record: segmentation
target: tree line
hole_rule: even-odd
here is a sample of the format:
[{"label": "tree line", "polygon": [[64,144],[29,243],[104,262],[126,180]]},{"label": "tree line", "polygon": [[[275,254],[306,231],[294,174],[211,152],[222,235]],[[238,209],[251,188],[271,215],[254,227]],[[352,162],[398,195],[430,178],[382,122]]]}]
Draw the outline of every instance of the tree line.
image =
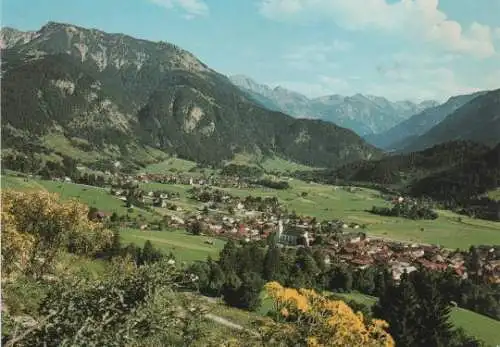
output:
[{"label": "tree line", "polygon": [[[344,292],[356,291],[381,298],[373,310],[358,303],[348,302],[352,307],[363,312],[368,317],[378,317],[394,324],[393,331],[396,342],[404,346],[417,346],[421,343],[438,346],[461,346],[464,341],[475,341],[460,331],[450,326],[448,321],[451,305],[458,305],[500,320],[500,293],[497,287],[480,282],[475,278],[463,280],[450,271],[442,272],[431,272],[423,268],[402,277],[401,284],[395,282],[389,269],[384,266],[376,266],[358,270],[333,258],[331,265],[326,263],[324,252],[303,247],[298,249],[281,248],[276,245],[264,245],[260,242],[252,242],[239,245],[229,240],[220,254],[219,261],[209,259],[205,262],[196,262],[187,269],[199,278],[195,288],[205,295],[223,298],[228,305],[249,310],[257,310],[262,303],[261,292],[265,282],[274,281],[291,288],[313,288],[319,291]],[[399,315],[406,311],[414,312],[416,316],[424,318],[405,321],[404,326],[411,326],[411,340],[404,339],[410,332],[400,327],[401,319]],[[404,296],[400,301],[390,301],[398,295]],[[411,284],[414,288],[412,292],[408,292],[405,288]],[[481,341],[476,341],[469,346],[479,345]],[[411,300],[406,300],[405,294],[411,296]]]}]

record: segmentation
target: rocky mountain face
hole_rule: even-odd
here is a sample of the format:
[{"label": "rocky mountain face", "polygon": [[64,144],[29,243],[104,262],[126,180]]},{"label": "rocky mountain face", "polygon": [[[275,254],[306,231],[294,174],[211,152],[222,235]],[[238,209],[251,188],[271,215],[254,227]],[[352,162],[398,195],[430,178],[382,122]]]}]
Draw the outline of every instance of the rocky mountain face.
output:
[{"label": "rocky mountain face", "polygon": [[[50,22],[35,32],[22,32],[9,28],[3,28],[1,33],[2,57],[2,148],[20,152],[36,149],[48,155],[54,151],[69,155],[91,151],[105,158],[123,158],[145,148],[175,154],[188,159],[213,163],[228,159],[238,152],[245,152],[274,155],[313,166],[333,166],[356,160],[380,157],[382,153],[349,130],[324,121],[298,119],[264,108],[250,96],[233,85],[229,79],[208,67],[187,51],[169,43],[140,40],[121,34],[109,34],[98,30],[81,28],[73,25]],[[63,139],[64,147],[60,142],[53,142],[54,138]]]},{"label": "rocky mountain face", "polygon": [[448,116],[441,122],[422,135],[414,139],[409,145],[404,148],[405,152],[420,150],[434,146],[434,145],[457,140],[468,140],[484,144],[492,147],[500,143],[500,89],[493,91],[482,93],[456,110]]},{"label": "rocky mountain face", "polygon": [[427,101],[417,104],[407,101],[392,102],[382,97],[358,94],[349,97],[338,95],[332,95],[311,99],[298,93],[289,91],[284,88],[278,87],[273,89],[265,85],[260,84],[245,76],[238,75],[230,77],[233,83],[250,95],[253,99],[269,109],[280,110],[295,117],[304,118],[315,118],[325,120],[350,129],[354,131],[361,136],[365,136],[382,132],[388,129],[429,107],[435,106],[439,103],[433,101]]},{"label": "rocky mountain face", "polygon": [[472,94],[456,96],[452,97],[443,104],[433,107],[428,108],[412,116],[408,119],[396,125],[390,129],[379,134],[370,135],[365,138],[367,141],[381,148],[392,151],[396,151],[401,150],[406,147],[419,136],[422,135],[441,122],[448,116],[467,103],[486,92],[478,92]]}]

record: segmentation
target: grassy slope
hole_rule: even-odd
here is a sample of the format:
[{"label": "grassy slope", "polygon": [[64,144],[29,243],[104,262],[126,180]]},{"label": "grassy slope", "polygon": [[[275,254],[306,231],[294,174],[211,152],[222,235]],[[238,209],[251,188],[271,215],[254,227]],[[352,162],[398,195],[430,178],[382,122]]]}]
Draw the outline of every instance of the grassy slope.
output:
[{"label": "grassy slope", "polygon": [[[362,210],[376,204],[383,204],[374,191],[363,189],[355,193],[350,193],[340,189],[334,192],[332,187],[292,181],[293,189],[284,191],[260,190],[249,191],[228,189],[233,194],[243,196],[250,194],[263,196],[276,194],[282,200],[298,212],[311,214],[321,218],[345,218],[356,222],[370,223],[369,232],[395,238],[405,239],[409,236],[417,237],[424,242],[431,242],[438,239],[447,247],[465,247],[471,243],[500,243],[500,228],[498,223],[489,222],[462,217],[462,223],[455,222],[456,216],[448,211],[440,211],[441,217],[436,222],[413,222],[404,219],[374,216]],[[215,240],[215,245],[209,245],[204,243],[207,238],[188,235],[181,231],[156,232],[132,230],[123,230],[122,237],[124,242],[133,242],[141,245],[148,239],[165,252],[173,252],[180,261],[204,260],[209,255],[216,259],[224,241]],[[7,175],[2,177],[2,188],[25,189],[45,189],[52,192],[60,193],[63,198],[74,197],[86,203],[111,212],[126,213],[126,209],[122,202],[110,196],[105,190],[72,184],[30,179],[26,181],[22,178]],[[500,328],[500,323],[487,317],[462,309],[453,309],[452,320],[458,326],[462,326],[470,333],[483,339],[492,344],[500,342],[495,339]],[[183,195],[190,186],[151,184],[147,185],[152,188],[163,188],[169,190],[177,190]],[[369,304],[377,299],[360,294],[352,293],[341,295]],[[434,230],[434,234],[411,231],[421,226]],[[263,315],[270,307],[269,303],[265,300],[260,311]],[[236,310],[240,321],[251,316]],[[230,318],[232,309],[220,308],[226,312],[225,316]],[[308,192],[307,198],[299,198],[300,192]],[[98,263],[92,271],[101,272],[101,267]],[[460,237],[456,237],[456,232],[464,233]],[[82,264],[86,269],[89,264]],[[188,200],[184,198],[186,205]]]},{"label": "grassy slope", "polygon": [[[452,249],[457,248],[468,249],[471,244],[500,244],[500,223],[461,216],[448,211],[439,211],[439,219],[432,221],[414,221],[402,218],[377,216],[365,211],[375,205],[386,205],[387,203],[380,198],[378,192],[370,189],[360,189],[353,193],[344,190],[340,188],[336,190],[331,186],[305,183],[294,179],[291,183],[291,189],[284,190],[260,189],[223,189],[234,195],[243,197],[248,195],[261,196],[277,196],[290,210],[294,210],[298,213],[311,215],[321,219],[342,219],[348,222],[355,222],[367,225],[367,231],[369,235],[404,241],[438,244]],[[64,197],[75,197],[86,203],[109,212],[126,213],[126,209],[121,201],[112,197],[104,190],[71,184],[48,181],[32,180],[25,182],[20,178],[5,175],[2,179],[3,187],[26,189],[43,187],[47,190],[60,193]],[[144,190],[161,189],[180,192],[181,200],[174,202],[185,210],[195,210],[200,204],[187,198],[187,191],[191,186],[179,185],[167,185],[155,183],[148,183],[141,186]],[[145,211],[133,211],[151,218],[152,214]],[[303,192],[308,194],[304,197],[300,196]]]},{"label": "grassy slope", "polygon": [[[57,193],[64,199],[74,198],[88,205],[110,213],[115,212],[118,214],[123,215],[128,213],[126,208],[124,202],[110,195],[106,189],[76,184],[42,180],[30,179],[25,180],[24,178],[6,175],[1,177],[2,189],[29,190],[37,190],[42,189],[53,193]],[[141,215],[147,218],[153,218],[153,213],[135,208],[133,212],[128,214],[134,216]]]},{"label": "grassy slope", "polygon": [[169,158],[157,163],[146,166],[143,171],[148,173],[159,174],[165,174],[170,172],[174,170],[177,171],[188,171],[193,168],[196,167],[196,163],[189,161],[177,158]]},{"label": "grassy slope", "polygon": [[[119,230],[123,243],[133,243],[142,246],[146,240],[150,240],[154,245],[166,254],[172,252],[179,261],[184,261],[189,262],[197,260],[206,260],[208,256],[217,259],[220,251],[223,247],[225,242],[221,240],[209,237],[197,236],[191,235],[182,230],[168,231],[143,231],[132,229]],[[213,246],[204,242],[208,240],[215,241]]]}]

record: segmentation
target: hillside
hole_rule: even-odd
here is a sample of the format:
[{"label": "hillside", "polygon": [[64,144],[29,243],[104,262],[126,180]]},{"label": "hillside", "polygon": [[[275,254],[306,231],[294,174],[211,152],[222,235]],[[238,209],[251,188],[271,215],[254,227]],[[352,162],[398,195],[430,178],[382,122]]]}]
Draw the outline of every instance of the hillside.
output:
[{"label": "hillside", "polygon": [[381,148],[389,150],[399,150],[405,147],[415,138],[423,134],[442,121],[449,115],[476,97],[486,92],[479,92],[473,94],[456,96],[451,98],[443,104],[423,110],[422,112],[415,114],[406,120],[386,131],[379,134],[370,135],[365,138],[367,141]]},{"label": "hillside", "polygon": [[448,116],[440,123],[422,135],[412,141],[409,145],[404,148],[405,151],[412,151],[424,149],[439,143],[455,140],[469,140],[478,142],[494,147],[500,140],[500,89],[478,96]]},{"label": "hillside", "polygon": [[439,200],[458,201],[481,195],[492,189],[500,187],[500,144],[494,148],[463,163],[455,166],[438,174],[433,174],[415,183],[411,187],[411,193],[415,195],[425,195]]},{"label": "hillside", "polygon": [[338,95],[333,95],[310,99],[299,93],[291,91],[281,87],[271,88],[266,85],[258,83],[248,77],[241,75],[230,76],[231,81],[242,90],[248,94],[251,98],[265,107],[272,110],[278,110],[299,118],[315,118],[325,120],[347,128],[351,129],[361,136],[384,131],[427,108],[438,105],[435,101],[427,101],[417,104],[408,101],[392,102],[382,97],[357,94],[349,97]]},{"label": "hillside", "polygon": [[438,145],[422,151],[405,154],[400,154],[386,157],[376,161],[365,161],[348,164],[335,171],[336,177],[350,181],[367,182],[371,182],[383,184],[394,184],[407,183],[456,166],[478,157],[488,152],[490,148],[481,144],[468,141],[454,141]]},{"label": "hillside", "polygon": [[489,147],[481,144],[469,141],[454,141],[434,146],[423,151],[391,155],[378,160],[359,161],[347,164],[337,169],[299,173],[305,178],[315,178],[325,182],[334,183],[339,180],[350,182],[368,182],[377,184],[388,185],[395,187],[404,188],[413,182],[433,174],[441,172],[457,166],[479,157],[490,151]]},{"label": "hillside", "polygon": [[10,28],[2,30],[2,69],[3,149],[11,149],[19,153],[34,152],[49,156],[82,154],[76,159],[84,161],[96,160],[92,154],[83,159],[87,153],[98,153],[100,160],[134,158],[135,163],[144,164],[144,152],[149,153],[149,162],[163,153],[173,153],[185,158],[200,162],[216,163],[242,152],[256,153],[275,156],[312,166],[332,166],[356,160],[381,156],[381,152],[365,142],[353,132],[324,121],[296,119],[279,112],[272,112],[257,104],[230,82],[228,78],[210,69],[188,52],[168,43],[140,40],[121,34],[111,34],[66,24],[50,22],[37,32],[23,33]]}]

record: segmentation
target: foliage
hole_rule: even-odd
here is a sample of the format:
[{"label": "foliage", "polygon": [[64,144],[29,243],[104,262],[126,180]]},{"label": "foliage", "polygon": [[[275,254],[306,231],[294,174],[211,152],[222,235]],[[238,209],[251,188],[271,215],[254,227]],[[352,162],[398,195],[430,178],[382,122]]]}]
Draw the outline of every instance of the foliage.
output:
[{"label": "foliage", "polygon": [[280,340],[288,344],[295,344],[311,346],[395,346],[392,338],[385,330],[387,326],[386,322],[379,320],[372,320],[369,324],[365,325],[362,314],[353,312],[343,301],[330,300],[312,290],[302,289],[297,290],[283,287],[278,282],[269,282],[265,287],[267,295],[274,301],[275,321],[267,320],[261,321],[259,329],[266,339],[273,340]]},{"label": "foliage", "polygon": [[426,205],[414,203],[415,204],[405,202],[403,203],[395,203],[392,208],[381,207],[373,206],[370,212],[376,214],[385,216],[389,216],[402,217],[415,220],[428,219],[433,220],[438,218],[438,214]]},{"label": "foliage", "polygon": [[289,183],[286,181],[278,181],[267,179],[262,179],[255,182],[255,183],[262,186],[274,189],[281,190],[285,189],[289,189],[290,187]]},{"label": "foliage", "polygon": [[112,232],[105,229],[102,224],[96,223],[88,219],[88,207],[75,201],[60,202],[59,196],[42,191],[28,192],[16,192],[8,190],[2,192],[2,253],[4,270],[7,274],[17,270],[39,276],[47,272],[52,264],[58,252],[67,249],[77,254],[86,255],[92,255],[109,245],[112,239]]},{"label": "foliage", "polygon": [[64,279],[53,284],[51,290],[41,304],[39,311],[40,317],[35,326],[17,336],[10,336],[6,346],[16,341],[19,346],[78,346],[101,345],[112,346],[135,345],[146,346],[145,341],[166,341],[168,345],[179,345],[184,341],[192,341],[203,338],[199,326],[205,309],[191,299],[183,299],[172,291],[178,284],[182,285],[182,275],[170,264],[164,262],[125,271],[114,271],[108,278],[96,281],[83,281],[76,278]]},{"label": "foliage", "polygon": [[438,274],[423,270],[413,272],[409,275],[403,274],[399,285],[393,284],[387,286],[386,290],[381,296],[374,309],[374,315],[388,321],[390,326],[389,331],[398,345],[409,346],[461,346],[465,345],[478,346],[481,342],[466,336],[461,330],[453,330],[449,321],[450,309],[449,299],[441,293],[439,287],[439,278]]}]

